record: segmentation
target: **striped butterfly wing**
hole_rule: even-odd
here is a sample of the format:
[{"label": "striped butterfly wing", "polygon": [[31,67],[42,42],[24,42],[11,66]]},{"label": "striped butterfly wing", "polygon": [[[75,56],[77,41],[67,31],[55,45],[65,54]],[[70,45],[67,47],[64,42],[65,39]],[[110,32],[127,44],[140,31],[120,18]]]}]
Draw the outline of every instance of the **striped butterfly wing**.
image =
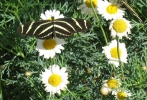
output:
[{"label": "striped butterfly wing", "polygon": [[[36,36],[34,37],[39,38],[39,34],[48,34],[49,37],[47,38],[51,38],[53,36],[51,36],[53,28],[52,21],[46,20],[39,20],[41,21],[29,22],[27,23],[18,27],[17,32],[22,35],[25,36]],[[49,33],[45,32],[47,27],[48,28],[49,28],[51,32]]]},{"label": "striped butterfly wing", "polygon": [[64,38],[72,36],[74,33],[79,32],[85,31],[91,28],[91,23],[89,21],[81,19],[75,19],[69,18],[71,19],[65,18],[67,19],[58,19],[54,21],[55,33],[58,38]]},{"label": "striped butterfly wing", "polygon": [[54,37],[63,38],[71,37],[74,33],[79,32],[85,31],[89,29],[90,27],[91,29],[91,23],[89,21],[81,19],[65,18],[59,18],[61,19],[52,20],[54,21],[44,20],[37,21],[35,22],[27,23],[19,27],[18,28],[18,33],[22,34],[20,35],[29,36],[35,36],[36,38],[43,39],[49,39]]}]

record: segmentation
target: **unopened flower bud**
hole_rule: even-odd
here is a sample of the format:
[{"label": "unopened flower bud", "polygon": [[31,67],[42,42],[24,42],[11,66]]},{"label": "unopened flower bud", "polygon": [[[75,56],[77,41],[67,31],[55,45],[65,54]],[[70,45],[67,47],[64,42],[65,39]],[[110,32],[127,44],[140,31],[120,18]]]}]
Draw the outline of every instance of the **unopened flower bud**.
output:
[{"label": "unopened flower bud", "polygon": [[28,77],[32,75],[32,72],[30,71],[26,71],[25,73],[25,77],[26,76]]},{"label": "unopened flower bud", "polygon": [[144,66],[141,68],[145,71],[147,68],[146,66]]},{"label": "unopened flower bud", "polygon": [[100,90],[101,94],[106,95],[108,95],[109,91],[107,87],[103,86],[102,86]]}]

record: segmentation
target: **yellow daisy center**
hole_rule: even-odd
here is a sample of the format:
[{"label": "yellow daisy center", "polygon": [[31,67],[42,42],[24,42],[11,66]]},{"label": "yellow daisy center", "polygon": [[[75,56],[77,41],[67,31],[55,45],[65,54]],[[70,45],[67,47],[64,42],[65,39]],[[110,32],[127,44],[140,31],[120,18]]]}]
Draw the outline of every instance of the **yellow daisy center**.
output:
[{"label": "yellow daisy center", "polygon": [[[111,49],[110,52],[111,56],[116,59],[118,59],[118,56],[117,47],[115,47]],[[121,57],[122,56],[122,52],[120,48],[119,50],[119,56]]]},{"label": "yellow daisy center", "polygon": [[118,10],[118,7],[117,6],[112,4],[112,5],[107,6],[106,10],[108,12],[106,13],[112,14],[116,14]]},{"label": "yellow daisy center", "polygon": [[127,29],[127,24],[124,20],[120,19],[117,19],[113,24],[113,29],[118,33],[122,33],[126,31]]},{"label": "yellow daisy center", "polygon": [[48,40],[44,40],[43,45],[43,46],[45,49],[50,50],[54,48],[55,48],[56,44],[56,41],[54,39],[50,39]]},{"label": "yellow daisy center", "polygon": [[109,79],[107,82],[107,83],[109,87],[110,88],[114,89],[119,87],[119,82],[115,79]]},{"label": "yellow daisy center", "polygon": [[126,96],[127,97],[125,92],[118,92],[117,95],[118,99],[121,100],[125,100]]},{"label": "yellow daisy center", "polygon": [[[90,1],[91,0],[86,0],[85,3],[87,7],[92,8]],[[98,0],[92,0],[92,3],[94,7],[97,7],[98,3]]]},{"label": "yellow daisy center", "polygon": [[52,20],[52,17],[51,17],[49,18],[48,19],[48,20]]},{"label": "yellow daisy center", "polygon": [[57,74],[53,74],[49,77],[48,82],[48,83],[54,87],[58,86],[62,81],[61,76]]}]

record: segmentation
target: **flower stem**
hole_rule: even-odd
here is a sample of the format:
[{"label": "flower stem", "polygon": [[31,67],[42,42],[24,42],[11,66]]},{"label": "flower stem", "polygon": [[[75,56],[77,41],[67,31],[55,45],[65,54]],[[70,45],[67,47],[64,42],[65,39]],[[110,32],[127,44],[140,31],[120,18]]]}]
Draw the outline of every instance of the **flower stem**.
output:
[{"label": "flower stem", "polygon": [[123,79],[124,77],[123,65],[120,59],[119,45],[119,40],[118,36],[116,36],[117,44],[117,52],[118,56],[119,60],[118,58],[121,68],[122,76]]},{"label": "flower stem", "polygon": [[71,92],[70,91],[68,88],[66,88],[69,93],[73,96],[75,100],[77,100],[74,94]]},{"label": "flower stem", "polygon": [[32,82],[32,78],[29,78],[30,83],[33,85],[35,90],[38,94],[38,96],[42,99],[40,100],[45,100],[41,94],[38,90],[34,83]]},{"label": "flower stem", "polygon": [[98,17],[96,12],[92,3],[92,0],[90,0],[91,6],[94,14],[99,24],[104,37],[106,44],[107,45],[108,45],[108,41],[106,37],[106,35],[100,21],[99,17]]},{"label": "flower stem", "polygon": [[121,63],[119,50],[119,40],[118,36],[116,36],[117,44],[117,52],[119,63]]},{"label": "flower stem", "polygon": [[0,44],[0,47],[14,54],[15,55],[17,55],[17,53],[16,53],[11,50],[4,47]]},{"label": "flower stem", "polygon": [[54,63],[54,58],[50,58],[50,64],[53,65]]}]

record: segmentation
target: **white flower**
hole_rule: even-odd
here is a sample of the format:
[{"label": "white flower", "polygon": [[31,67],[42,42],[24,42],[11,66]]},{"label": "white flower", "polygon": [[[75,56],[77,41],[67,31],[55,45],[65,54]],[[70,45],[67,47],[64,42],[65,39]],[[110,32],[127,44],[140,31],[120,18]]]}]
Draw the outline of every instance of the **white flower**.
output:
[{"label": "white flower", "polygon": [[116,99],[119,100],[126,100],[127,97],[131,96],[131,93],[129,91],[122,89],[117,89],[119,90],[112,91],[112,95],[115,95]]},{"label": "white flower", "polygon": [[120,87],[121,85],[120,80],[112,77],[113,78],[107,79],[109,80],[104,80],[102,86],[108,89],[109,93],[111,91],[113,91],[113,89],[116,89]]},{"label": "white flower", "polygon": [[66,69],[67,68],[63,67],[60,69],[61,68],[57,65],[53,65],[48,68],[50,69],[45,69],[45,72],[41,72],[43,73],[41,74],[42,80],[41,78],[42,82],[45,86],[45,90],[46,92],[50,92],[51,96],[52,95],[56,93],[61,94],[61,91],[59,90],[64,90],[68,87],[66,85],[69,83],[68,78],[68,73],[66,73]]},{"label": "white flower", "polygon": [[119,17],[119,18],[122,17],[123,17],[125,8],[120,8],[120,4],[118,4],[118,0],[109,0],[109,3],[107,0],[103,0],[105,1],[102,1],[98,8],[97,7],[99,14],[100,14],[107,20],[115,19]]},{"label": "white flower", "polygon": [[61,45],[66,43],[65,42],[63,39],[54,38],[52,39],[46,40],[42,40],[38,39],[37,46],[36,45],[36,50],[40,51],[39,52],[39,56],[42,56],[43,54],[44,58],[51,58],[49,57],[53,58],[55,55],[55,53],[61,53],[61,49],[62,50],[65,48]]},{"label": "white flower", "polygon": [[[82,13],[89,14],[89,13],[93,14],[92,6],[91,5],[90,0],[83,0],[84,1],[82,2],[81,2],[82,0],[78,0],[80,2],[84,4],[81,4],[78,9],[81,9]],[[101,0],[92,0],[92,2],[93,6],[96,11],[96,13],[97,11],[98,13],[97,8],[101,3]]]},{"label": "white flower", "polygon": [[117,68],[119,65],[119,58],[118,58],[120,55],[120,61],[126,63],[127,63],[127,58],[128,54],[127,56],[127,51],[124,43],[119,43],[119,55],[118,57],[117,46],[117,41],[116,40],[112,40],[108,46],[102,47],[103,49],[102,53],[104,53],[107,58],[108,59],[109,59],[108,63],[114,64]]},{"label": "white flower", "polygon": [[128,21],[124,18],[119,18],[112,20],[110,24],[109,29],[111,30],[111,34],[112,38],[115,38],[117,36],[120,38],[118,39],[122,39],[123,36],[129,38],[128,35],[129,34],[131,34],[130,28],[132,28],[131,23],[130,25],[130,21]]},{"label": "white flower", "polygon": [[42,20],[52,20],[52,16],[54,19],[63,18],[64,18],[63,14],[60,14],[60,11],[56,10],[51,11],[53,10],[46,10],[44,15],[43,12],[40,17],[41,17]]}]

